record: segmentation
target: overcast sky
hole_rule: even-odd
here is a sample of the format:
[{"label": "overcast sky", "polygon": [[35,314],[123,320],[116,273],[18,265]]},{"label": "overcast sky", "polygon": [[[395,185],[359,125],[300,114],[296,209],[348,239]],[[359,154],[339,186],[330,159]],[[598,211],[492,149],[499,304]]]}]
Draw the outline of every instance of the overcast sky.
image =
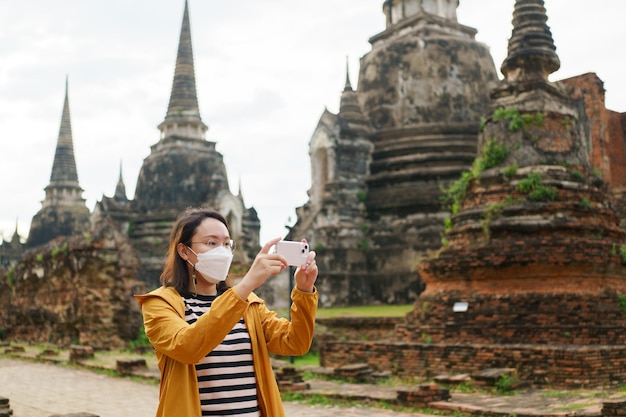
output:
[{"label": "overcast sky", "polygon": [[[0,236],[10,240],[17,224],[22,239],[27,237],[32,217],[39,211],[49,181],[61,118],[66,75],[69,79],[69,96],[74,146],[79,180],[90,211],[103,195],[113,196],[121,162],[128,196],[132,199],[141,164],[159,138],[158,124],[164,119],[170,94],[184,0],[5,0],[0,5]],[[232,192],[236,194],[240,183],[246,207],[254,206],[261,218],[261,242],[286,234],[285,224],[295,222],[295,208],[305,203],[311,179],[307,145],[325,107],[336,113],[345,78],[347,56],[353,87],[357,87],[359,58],[370,50],[368,39],[384,29],[383,0],[243,0],[235,1],[189,0],[189,5],[200,114],[209,128],[207,139],[217,142],[217,150],[223,154]],[[551,76],[552,81],[593,71],[605,82],[607,107],[618,112],[626,112],[626,94],[624,42],[626,38],[626,0],[545,0],[550,26],[561,62],[561,70]],[[459,23],[478,29],[477,39],[490,47],[496,68],[500,68],[507,51],[514,0],[462,0],[458,12]]]}]

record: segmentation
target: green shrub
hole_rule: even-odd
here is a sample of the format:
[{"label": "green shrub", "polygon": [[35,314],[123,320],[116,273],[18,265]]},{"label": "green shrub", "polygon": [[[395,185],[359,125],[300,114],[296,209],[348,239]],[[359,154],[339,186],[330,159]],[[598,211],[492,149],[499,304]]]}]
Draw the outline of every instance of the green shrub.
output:
[{"label": "green shrub", "polygon": [[575,171],[570,171],[570,173],[573,179],[580,181],[584,178],[584,174],[580,171],[574,170]]},{"label": "green shrub", "polygon": [[499,393],[504,394],[511,393],[513,390],[513,385],[516,379],[507,374],[502,374],[495,383],[496,389]]},{"label": "green shrub", "polygon": [[528,198],[532,201],[555,201],[558,197],[558,190],[554,187],[540,186],[533,190],[528,194]]},{"label": "green shrub", "polygon": [[460,178],[453,183],[449,188],[441,190],[445,193],[442,198],[444,204],[453,214],[457,214],[466,196],[467,191],[472,180],[477,178],[485,170],[498,166],[505,160],[509,153],[509,149],[507,145],[499,144],[495,139],[491,139],[486,142],[481,151],[481,156],[475,159],[470,170],[462,172]]},{"label": "green shrub", "polygon": [[520,181],[516,187],[517,190],[523,193],[527,194],[541,184],[542,179],[540,174],[536,173],[531,173],[524,179]]},{"label": "green shrub", "polygon": [[136,339],[133,340],[129,342],[129,347],[131,351],[135,351],[138,347],[142,347],[151,346],[151,344],[145,332],[145,329],[143,325],[142,325],[138,332]]},{"label": "green shrub", "polygon": [[626,246],[620,246],[620,254],[622,261],[622,263],[626,265]]},{"label": "green shrub", "polygon": [[493,121],[508,120],[509,122],[508,128],[510,132],[516,132],[520,130],[525,130],[530,126],[540,126],[544,124],[544,117],[543,113],[539,112],[533,114],[529,113],[520,114],[518,110],[514,108],[502,108],[502,107],[494,110],[492,117]]},{"label": "green shrub", "polygon": [[534,201],[552,201],[558,199],[558,192],[556,188],[551,186],[546,186],[542,184],[542,178],[540,174],[536,173],[530,173],[528,177],[522,180],[517,184],[516,189],[517,190],[528,195],[529,200]]},{"label": "green shrub", "polygon": [[446,206],[453,214],[457,214],[465,197],[471,181],[474,177],[471,171],[464,171],[459,179],[452,184],[449,188],[445,189],[442,198]]},{"label": "green shrub", "polygon": [[495,218],[499,217],[505,207],[507,207],[513,204],[513,197],[509,194],[506,199],[498,202],[491,203],[486,205],[484,211],[484,216],[480,223],[485,237],[488,241],[490,238],[490,226],[492,222]]},{"label": "green shrub", "polygon": [[504,172],[503,170],[503,174],[506,178],[510,179],[514,177],[519,167],[516,163],[505,168]]},{"label": "green shrub", "polygon": [[620,306],[621,311],[626,313],[626,294],[618,294],[618,299]]},{"label": "green shrub", "polygon": [[453,225],[452,219],[449,217],[448,217],[444,219],[444,225],[445,231],[448,231],[452,229]]},{"label": "green shrub", "polygon": [[483,132],[485,130],[486,124],[486,120],[484,116],[481,116],[480,123],[480,132]]},{"label": "green shrub", "polygon": [[505,160],[509,153],[509,149],[507,145],[503,144],[499,144],[496,140],[492,139],[487,142],[483,148],[482,152],[484,160],[483,161],[483,167],[482,171],[498,166]]},{"label": "green shrub", "polygon": [[15,285],[15,270],[16,270],[15,266],[11,266],[7,273],[6,280],[7,286],[8,284],[11,288],[12,287]]}]

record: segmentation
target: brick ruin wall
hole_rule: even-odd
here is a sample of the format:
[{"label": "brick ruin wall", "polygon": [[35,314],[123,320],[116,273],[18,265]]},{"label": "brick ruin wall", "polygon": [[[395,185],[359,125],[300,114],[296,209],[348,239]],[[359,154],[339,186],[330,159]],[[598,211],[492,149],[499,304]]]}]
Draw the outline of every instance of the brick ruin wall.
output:
[{"label": "brick ruin wall", "polygon": [[135,274],[139,261],[127,238],[115,227],[105,222],[83,236],[58,238],[43,246],[27,252],[17,266],[6,273],[0,299],[6,307],[0,314],[0,327],[5,338],[35,343],[53,343],[63,347],[72,344],[90,345],[97,349],[123,348],[127,342],[136,338],[142,323],[140,309],[131,295],[145,291],[145,285],[136,279]]},{"label": "brick ruin wall", "polygon": [[356,317],[341,317],[339,318],[329,318],[325,319],[321,318],[316,319],[316,330],[317,336],[321,336],[326,340],[361,340],[365,341],[388,340],[394,337],[396,332],[396,326],[403,322],[405,318],[399,317],[378,317],[374,318]]},{"label": "brick ruin wall", "polygon": [[[497,298],[476,296],[463,299],[459,294],[441,294],[428,300],[417,300],[414,310],[401,319],[356,319],[319,322],[326,328],[319,347],[321,366],[336,367],[356,363],[367,363],[379,371],[389,371],[400,377],[431,377],[443,374],[473,373],[488,368],[515,368],[520,378],[535,384],[560,388],[575,388],[587,386],[604,386],[626,382],[626,341],[623,329],[626,325],[625,298],[616,292],[606,291],[591,298],[578,294],[514,294],[501,296]],[[454,304],[460,300],[468,302],[468,309],[464,312],[453,312]],[[370,334],[368,329],[379,328],[378,334]]]},{"label": "brick ruin wall", "polygon": [[[469,344],[378,342],[334,342],[330,341],[322,345],[320,356],[322,365],[328,367],[339,367],[347,364],[366,363],[378,371],[389,371],[400,377],[418,377],[431,378],[438,375],[469,374],[489,368],[516,368],[519,378],[539,386],[549,386],[553,388],[575,388],[619,385],[626,382],[626,346],[581,346]],[[394,369],[388,369],[392,363]]]},{"label": "brick ruin wall", "polygon": [[[488,368],[515,368],[520,378],[536,384],[564,388],[613,385],[626,383],[626,345],[623,330],[626,324],[626,300],[620,291],[623,287],[623,265],[618,249],[600,245],[597,236],[572,235],[559,246],[568,250],[528,250],[541,245],[541,239],[564,239],[561,235],[539,233],[534,241],[527,236],[519,242],[511,241],[510,252],[520,258],[515,262],[521,270],[494,267],[502,253],[489,248],[490,252],[468,254],[467,262],[482,262],[491,279],[479,274],[473,279],[467,279],[467,291],[457,291],[452,285],[449,289],[438,273],[440,292],[422,294],[404,322],[395,326],[395,333],[385,340],[364,341],[358,336],[363,324],[358,322],[351,330],[342,327],[342,335],[352,335],[350,340],[327,340],[320,347],[321,366],[335,367],[358,362],[367,363],[378,371],[386,370],[403,377],[431,377],[440,374],[472,373]],[[603,84],[594,73],[562,81],[578,104],[589,142],[591,165],[601,174],[613,196],[611,204],[624,225],[626,215],[624,193],[626,186],[626,115],[605,110]],[[529,256],[534,256],[543,269],[546,255],[552,257],[553,270],[529,270]],[[461,301],[469,303],[467,311],[454,313],[454,304]],[[582,265],[578,260],[591,258],[602,261]],[[461,271],[458,258],[449,260]],[[598,220],[590,212],[591,224]],[[469,241],[460,246],[472,246]]]},{"label": "brick ruin wall", "polygon": [[[558,294],[536,293],[510,294],[493,297],[482,295],[471,295],[463,297],[460,293],[442,293],[427,300],[423,299],[417,301],[414,310],[407,315],[405,322],[396,325],[395,340],[406,342],[421,342],[426,335],[429,341],[444,342],[453,340],[457,343],[489,343],[512,344],[520,343],[562,345],[626,345],[626,335],[622,332],[626,324],[626,297],[615,291],[606,290],[591,297],[582,293],[570,293]],[[467,303],[467,311],[454,313],[454,304],[461,301]]]}]

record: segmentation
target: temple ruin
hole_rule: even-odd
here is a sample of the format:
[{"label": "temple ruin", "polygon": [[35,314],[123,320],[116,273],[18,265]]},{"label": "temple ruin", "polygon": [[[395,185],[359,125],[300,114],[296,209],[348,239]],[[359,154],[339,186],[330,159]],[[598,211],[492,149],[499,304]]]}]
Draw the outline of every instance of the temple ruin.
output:
[{"label": "temple ruin", "polygon": [[68,81],[66,80],[65,96],[59,133],[49,184],[45,189],[45,197],[42,203],[42,207],[32,220],[26,246],[32,248],[46,243],[59,236],[71,236],[88,231],[90,227],[90,213],[82,196],[83,190],[79,184],[74,152],[68,93]]},{"label": "temple ruin", "polygon": [[136,337],[143,321],[132,295],[157,287],[167,248],[171,226],[180,212],[190,206],[215,208],[229,219],[233,239],[238,242],[233,263],[233,278],[248,265],[260,248],[259,241],[260,222],[254,207],[246,207],[241,191],[236,195],[231,193],[223,157],[216,149],[216,142],[205,138],[208,127],[201,119],[198,106],[188,5],[185,0],[182,23],[170,99],[165,119],[158,127],[161,136],[142,165],[133,200],[127,197],[121,169],[114,196],[103,196],[91,214],[86,206],[78,180],[73,146],[67,84],[60,131],[50,180],[41,209],[34,217],[26,244],[18,247],[19,237],[16,232],[11,242],[2,242],[1,252],[3,265],[0,269],[0,302],[7,307],[0,312],[0,327],[4,337],[63,344],[86,343],[96,347],[119,347]]},{"label": "temple ruin", "polygon": [[444,243],[436,253],[419,263],[418,269],[427,286],[402,323],[396,324],[393,342],[329,342],[322,347],[322,364],[330,366],[363,361],[402,375],[426,375],[472,373],[488,368],[515,368],[519,377],[534,384],[566,387],[607,386],[626,382],[626,350],[623,329],[626,324],[626,231],[619,226],[624,215],[623,204],[617,204],[625,184],[624,169],[626,115],[605,110],[602,83],[595,75],[586,74],[558,82],[548,82],[548,76],[560,67],[542,0],[516,0],[513,16],[513,29],[506,58],[501,68],[504,78],[491,92],[478,141],[479,150],[472,166],[448,189],[445,196],[451,215],[445,222]]},{"label": "temple ruin", "polygon": [[298,219],[289,236],[306,238],[319,253],[320,270],[325,272],[319,282],[321,306],[413,302],[424,287],[416,268],[418,261],[440,246],[444,218],[449,215],[441,203],[441,187],[447,187],[471,164],[476,155],[480,118],[485,113],[490,91],[497,83],[496,70],[487,46],[475,40],[476,30],[458,23],[456,15],[457,0],[432,1],[404,0],[384,2],[383,9],[386,19],[386,30],[370,38],[371,51],[361,58],[358,85],[356,91],[347,79],[338,114],[324,111],[310,141],[312,181],[308,202],[297,210]]}]

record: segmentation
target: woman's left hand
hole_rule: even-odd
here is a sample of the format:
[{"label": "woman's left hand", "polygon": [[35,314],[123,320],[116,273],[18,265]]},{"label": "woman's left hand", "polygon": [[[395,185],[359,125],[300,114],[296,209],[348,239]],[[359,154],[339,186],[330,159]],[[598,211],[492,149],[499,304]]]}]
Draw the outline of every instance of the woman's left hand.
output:
[{"label": "woman's left hand", "polygon": [[[318,268],[315,260],[316,254],[314,251],[310,251],[305,264],[296,268],[295,275],[294,274],[297,288],[305,292],[313,292],[315,283],[318,275]],[[303,242],[307,242],[304,239]]]}]

